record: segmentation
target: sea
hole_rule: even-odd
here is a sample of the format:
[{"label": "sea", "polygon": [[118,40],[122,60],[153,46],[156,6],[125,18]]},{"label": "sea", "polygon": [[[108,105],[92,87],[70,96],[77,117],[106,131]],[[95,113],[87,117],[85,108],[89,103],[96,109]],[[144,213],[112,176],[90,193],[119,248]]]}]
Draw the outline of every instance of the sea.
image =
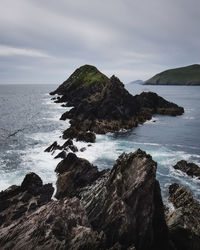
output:
[{"label": "sea", "polygon": [[[99,168],[99,170],[112,167],[115,161],[122,152],[133,152],[139,148],[150,154],[157,163],[157,179],[159,180],[164,203],[168,204],[168,189],[169,185],[176,182],[183,185],[190,189],[196,199],[200,200],[200,179],[188,177],[186,174],[172,168],[178,161],[183,159],[189,162],[194,162],[200,166],[200,86],[147,86],[136,84],[130,84],[125,86],[129,92],[134,95],[146,91],[153,91],[170,101],[184,107],[185,113],[181,116],[174,117],[159,115],[154,115],[152,119],[128,131],[121,131],[117,133],[109,133],[105,135],[97,135],[96,143],[89,147],[87,143],[73,141],[79,150],[84,147],[87,149],[83,152],[78,151],[77,155],[87,159]],[[46,84],[40,85],[28,85],[0,85],[0,191],[5,189],[12,185],[19,185],[28,172],[34,172],[40,176],[44,183],[51,183],[55,186],[57,176],[54,171],[60,159],[53,159],[59,151],[57,151],[53,154],[44,152],[47,147],[55,141],[61,144],[64,142],[61,136],[63,131],[69,127],[69,121],[63,121],[59,120],[60,116],[69,108],[65,108],[60,105],[53,102],[52,97],[48,93],[56,89],[58,85],[50,85]]]}]

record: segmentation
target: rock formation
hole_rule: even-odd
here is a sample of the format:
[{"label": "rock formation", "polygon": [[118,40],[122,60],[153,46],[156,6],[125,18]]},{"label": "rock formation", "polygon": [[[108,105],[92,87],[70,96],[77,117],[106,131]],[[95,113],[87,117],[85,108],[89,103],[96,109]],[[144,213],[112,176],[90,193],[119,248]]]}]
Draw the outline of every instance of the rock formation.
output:
[{"label": "rock formation", "polygon": [[121,129],[129,129],[137,126],[137,125],[151,118],[154,113],[169,115],[180,115],[184,112],[183,108],[175,104],[169,102],[154,93],[142,93],[141,95],[133,96],[125,89],[123,84],[117,77],[113,76],[110,79],[97,70],[94,66],[86,65],[76,70],[70,77],[53,92],[50,94],[59,94],[63,96],[55,102],[67,102],[67,106],[74,106],[70,111],[66,112],[62,115],[61,120],[70,119],[71,127],[64,131],[63,138],[74,138],[88,142],[95,142],[95,133],[103,134],[109,132],[119,131]]},{"label": "rock formation", "polygon": [[[124,153],[118,158],[112,169],[101,172],[87,161],[78,157],[71,153],[62,161],[57,166],[56,171],[58,174],[57,191],[56,195],[60,200],[51,202],[52,188],[47,184],[51,192],[45,192],[45,199],[42,195],[46,186],[42,184],[41,179],[36,175],[32,173],[26,176],[22,184],[18,189],[9,189],[1,193],[1,207],[0,218],[7,217],[0,225],[0,249],[12,249],[16,250],[23,249],[102,249],[112,250],[117,249],[158,250],[162,249],[170,250],[175,249],[171,246],[168,234],[168,230],[165,222],[163,205],[158,181],[156,179],[156,163],[152,160],[151,156],[138,149],[135,153],[126,154]],[[35,206],[25,211],[21,211],[21,217],[13,217],[14,211],[23,204],[30,208],[33,198],[37,201]],[[26,193],[29,193],[30,198],[22,199]],[[6,205],[6,201],[11,202]]]},{"label": "rock formation", "polygon": [[91,228],[86,214],[78,199],[75,198],[58,201],[52,201],[33,212],[23,216],[22,220],[18,220],[6,227],[0,229],[0,249],[4,250],[7,249],[19,250],[24,249],[37,249],[50,250],[58,249],[62,250],[67,249],[72,249],[76,250],[81,249],[104,249],[104,234],[102,233],[94,232]]},{"label": "rock formation", "polygon": [[193,163],[188,163],[187,161],[183,160],[182,160],[178,162],[177,163],[174,167],[173,165],[174,169],[175,169],[179,170],[183,172],[192,177],[198,177],[199,180],[200,178],[200,167],[197,165]]},{"label": "rock formation", "polygon": [[190,191],[183,186],[182,186],[175,183],[169,186],[169,199],[173,204],[176,209],[167,213],[167,223],[169,228],[170,236],[174,243],[177,250],[196,250],[200,249],[200,205],[198,201],[194,199]]},{"label": "rock formation", "polygon": [[0,192],[0,226],[6,226],[8,225],[17,219],[25,215],[50,201],[53,193],[54,189],[51,184],[47,184],[43,185],[42,181],[39,176],[33,173],[28,173],[25,177],[21,185],[22,186],[12,186],[4,191]]},{"label": "rock formation", "polygon": [[125,153],[120,156],[111,170],[100,172],[87,162],[86,160],[78,158],[75,155],[71,154],[58,165],[56,170],[59,174],[57,184],[57,198],[76,196],[80,198],[81,202],[85,208],[90,223],[93,229],[98,232],[103,231],[106,237],[105,243],[107,249],[117,244],[120,248],[116,249],[127,249],[134,246],[138,250],[146,249],[150,250],[163,249],[171,249],[169,243],[168,234],[168,230],[165,222],[163,205],[160,190],[159,184],[156,179],[156,168],[157,164],[152,160],[151,156],[140,150],[134,153],[126,154]]}]

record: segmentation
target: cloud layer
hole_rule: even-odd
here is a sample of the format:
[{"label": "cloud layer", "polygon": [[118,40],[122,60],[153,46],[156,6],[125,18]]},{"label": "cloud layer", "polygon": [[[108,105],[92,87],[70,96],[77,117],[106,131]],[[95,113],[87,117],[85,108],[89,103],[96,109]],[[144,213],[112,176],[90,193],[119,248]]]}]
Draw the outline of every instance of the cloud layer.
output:
[{"label": "cloud layer", "polygon": [[194,0],[126,0],[75,0],[71,1],[61,0],[56,1],[50,0],[7,0],[0,2],[0,83],[60,83],[64,80],[78,67],[86,63],[95,65],[103,72],[109,75],[115,74],[125,83],[137,79],[146,79],[161,71],[166,69],[195,63],[199,63],[200,53],[200,34],[199,29],[200,17],[199,13],[200,7],[200,1]]}]

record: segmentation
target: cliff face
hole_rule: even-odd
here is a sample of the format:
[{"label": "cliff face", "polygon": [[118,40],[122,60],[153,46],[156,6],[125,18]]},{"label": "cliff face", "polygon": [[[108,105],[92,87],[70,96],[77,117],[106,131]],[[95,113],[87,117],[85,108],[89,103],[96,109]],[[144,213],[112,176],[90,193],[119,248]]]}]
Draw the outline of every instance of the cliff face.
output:
[{"label": "cliff face", "polygon": [[160,73],[154,76],[145,82],[143,83],[146,85],[200,85],[200,65],[196,64],[194,65],[192,65],[184,67],[167,70]]},{"label": "cliff face", "polygon": [[180,115],[184,112],[183,108],[175,104],[171,103],[160,97],[154,93],[142,93],[141,95],[133,96],[125,89],[123,84],[117,77],[113,76],[110,79],[101,73],[93,66],[85,65],[76,70],[68,79],[53,92],[50,94],[61,94],[62,96],[55,101],[58,102],[66,102],[66,106],[74,106],[70,111],[63,114],[61,120],[70,119],[71,127],[65,131],[63,137],[66,138],[76,138],[78,139],[88,137],[84,135],[88,131],[104,134],[105,133],[118,131],[121,129],[129,129],[137,126],[138,124],[150,119],[154,113],[170,115]]}]

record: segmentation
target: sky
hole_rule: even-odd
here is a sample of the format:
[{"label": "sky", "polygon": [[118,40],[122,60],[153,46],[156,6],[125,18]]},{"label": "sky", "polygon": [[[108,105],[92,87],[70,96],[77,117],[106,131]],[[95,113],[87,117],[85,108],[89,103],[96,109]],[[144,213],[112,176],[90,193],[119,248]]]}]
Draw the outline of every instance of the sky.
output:
[{"label": "sky", "polygon": [[61,84],[77,68],[85,64],[90,64],[95,66],[102,72],[110,77],[114,74],[125,83],[139,79],[145,80],[166,69],[200,63],[200,0],[194,0],[70,0],[0,0],[0,84]]}]

